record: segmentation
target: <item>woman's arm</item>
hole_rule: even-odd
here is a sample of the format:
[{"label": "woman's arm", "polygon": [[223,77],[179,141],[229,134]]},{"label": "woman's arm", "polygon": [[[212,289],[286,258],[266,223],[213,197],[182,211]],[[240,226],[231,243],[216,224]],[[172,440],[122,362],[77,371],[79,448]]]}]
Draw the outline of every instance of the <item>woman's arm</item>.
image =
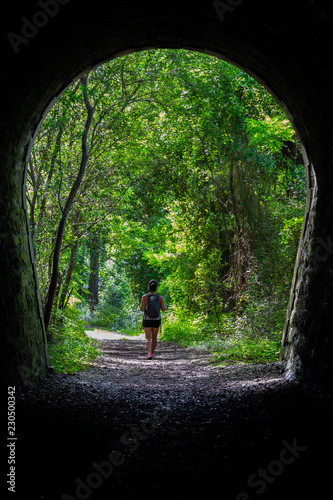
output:
[{"label": "woman's arm", "polygon": [[147,304],[148,300],[147,299],[148,295],[146,294],[142,296],[141,303],[141,310],[144,311],[145,311]]},{"label": "woman's arm", "polygon": [[164,299],[163,296],[160,295],[159,297],[161,309],[163,311],[165,311],[166,308],[165,307]]}]

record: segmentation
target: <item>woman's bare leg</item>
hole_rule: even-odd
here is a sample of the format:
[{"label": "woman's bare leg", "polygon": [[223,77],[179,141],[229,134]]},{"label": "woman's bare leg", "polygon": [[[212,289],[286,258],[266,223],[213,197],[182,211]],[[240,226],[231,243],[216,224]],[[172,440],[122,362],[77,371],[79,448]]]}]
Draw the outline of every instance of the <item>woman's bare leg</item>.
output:
[{"label": "woman's bare leg", "polygon": [[145,330],[146,342],[146,346],[148,354],[152,352],[152,344],[153,328],[151,327],[145,327],[144,330]]},{"label": "woman's bare leg", "polygon": [[153,354],[155,350],[157,343],[157,337],[159,328],[158,327],[156,328],[153,327],[152,330],[152,336],[151,347],[151,351],[149,351]]},{"label": "woman's bare leg", "polygon": [[157,337],[159,328],[151,327],[145,327],[144,330],[145,330],[146,344],[147,352],[153,354],[156,348],[157,342]]}]

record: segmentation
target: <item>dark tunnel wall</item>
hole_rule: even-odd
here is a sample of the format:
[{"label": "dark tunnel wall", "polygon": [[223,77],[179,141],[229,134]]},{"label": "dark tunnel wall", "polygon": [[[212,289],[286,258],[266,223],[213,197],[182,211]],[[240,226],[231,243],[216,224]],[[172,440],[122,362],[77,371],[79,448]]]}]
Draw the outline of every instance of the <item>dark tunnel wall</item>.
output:
[{"label": "dark tunnel wall", "polygon": [[331,385],[333,360],[332,329],[333,310],[332,289],[333,256],[332,145],[333,112],[332,53],[333,5],[332,1],[304,0],[301,4],[284,0],[232,0],[210,2],[205,0],[157,2],[150,0],[118,2],[111,0],[97,0],[92,4],[83,4],[78,0],[41,0],[34,2],[19,0],[7,7],[1,22],[1,40],[2,62],[0,72],[1,97],[0,192],[0,241],[1,357],[2,383],[22,385],[45,375],[49,364],[38,289],[25,206],[25,160],[43,114],[63,89],[89,68],[123,53],[148,48],[187,48],[207,52],[230,61],[244,69],[264,84],[288,113],[303,143],[309,175],[307,211],[285,328],[281,357],[287,361],[288,373],[308,383]]}]

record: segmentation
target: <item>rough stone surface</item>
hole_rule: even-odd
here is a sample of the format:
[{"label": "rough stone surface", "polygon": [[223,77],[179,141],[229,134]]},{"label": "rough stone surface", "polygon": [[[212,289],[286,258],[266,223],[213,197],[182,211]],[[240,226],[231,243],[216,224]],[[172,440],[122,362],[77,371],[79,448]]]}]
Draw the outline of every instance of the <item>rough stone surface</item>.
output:
[{"label": "rough stone surface", "polygon": [[[25,160],[40,121],[54,101],[68,85],[91,67],[124,53],[147,48],[187,48],[206,52],[233,62],[253,75],[269,89],[289,115],[302,141],[309,173],[309,200],[315,174],[317,182],[316,195],[308,213],[298,265],[297,287],[292,290],[292,303],[296,308],[285,332],[283,353],[291,373],[307,382],[314,382],[331,387],[333,380],[333,344],[332,339],[333,307],[332,286],[333,254],[329,245],[333,224],[332,194],[333,130],[333,57],[333,11],[331,3],[317,0],[304,0],[301,5],[284,0],[246,0],[228,3],[233,7],[224,12],[214,6],[229,5],[225,2],[170,0],[167,4],[150,0],[119,2],[107,0],[97,0],[88,8],[77,0],[58,2],[49,0],[57,12],[38,17],[44,2],[17,1],[6,6],[6,12],[1,21],[1,58],[0,81],[2,93],[0,162],[1,330],[1,350],[2,384],[15,383],[21,385],[46,372],[48,363],[36,289],[36,280],[30,252],[23,198]],[[13,44],[13,35],[25,38],[23,43]],[[316,249],[320,241],[326,245],[326,254]]]}]

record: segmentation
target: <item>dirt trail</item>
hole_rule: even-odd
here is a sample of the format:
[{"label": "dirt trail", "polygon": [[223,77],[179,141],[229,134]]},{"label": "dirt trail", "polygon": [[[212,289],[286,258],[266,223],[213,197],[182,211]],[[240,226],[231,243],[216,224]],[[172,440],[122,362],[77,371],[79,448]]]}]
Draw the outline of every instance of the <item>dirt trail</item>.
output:
[{"label": "dirt trail", "polygon": [[127,335],[120,332],[112,331],[107,331],[102,329],[94,328],[96,329],[87,330],[86,333],[88,336],[94,338],[98,340],[141,340],[145,338],[144,332],[139,335]]},{"label": "dirt trail", "polygon": [[315,487],[316,499],[327,489],[329,474],[326,458],[332,436],[329,432],[333,411],[324,399],[283,378],[280,364],[254,365],[237,364],[225,367],[211,365],[209,352],[184,348],[165,342],[159,342],[155,360],[147,360],[143,339],[101,340],[101,356],[87,370],[71,375],[52,375],[39,386],[23,393],[17,404],[17,425],[19,437],[17,451],[20,468],[17,474],[17,499],[29,498],[51,500],[95,499],[112,500],[133,499],[145,494],[154,495],[159,499],[202,499],[205,495],[228,500],[255,500],[281,498],[285,500],[300,498],[300,485],[308,492]]}]

